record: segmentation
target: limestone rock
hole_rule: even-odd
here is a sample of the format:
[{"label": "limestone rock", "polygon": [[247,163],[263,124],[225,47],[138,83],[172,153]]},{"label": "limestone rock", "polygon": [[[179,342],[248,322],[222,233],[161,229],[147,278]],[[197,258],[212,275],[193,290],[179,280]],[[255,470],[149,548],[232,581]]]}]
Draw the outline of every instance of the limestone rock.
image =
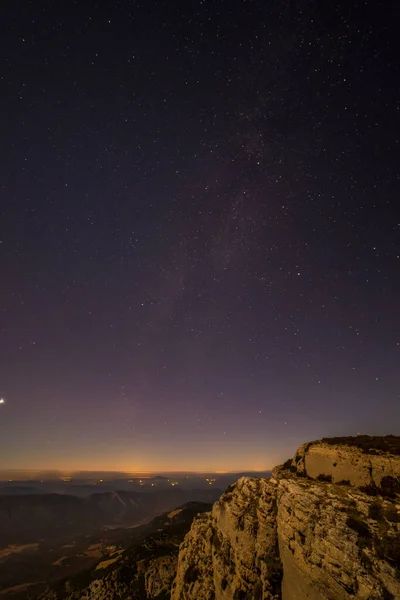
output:
[{"label": "limestone rock", "polygon": [[242,478],[224,494],[211,511],[196,518],[180,549],[177,572],[170,600],[400,600],[400,498],[397,485],[400,468],[400,457],[395,444],[400,448],[400,439],[370,438],[364,439],[323,440],[303,445],[297,452],[294,460],[274,469],[271,479]]},{"label": "limestone rock", "polygon": [[397,448],[394,444],[386,444],[391,451],[385,451],[378,448],[385,447],[386,443],[377,444],[376,440],[384,440],[388,438],[394,438],[394,436],[386,436],[386,438],[375,438],[368,436],[359,436],[355,438],[333,438],[325,440],[321,440],[302,445],[298,450],[292,462],[292,467],[299,475],[330,480],[334,482],[346,482],[359,487],[375,486],[380,488],[386,483],[390,484],[390,479],[396,479],[400,477],[400,456],[394,453]]},{"label": "limestone rock", "polygon": [[[283,566],[282,599],[287,600],[346,600],[353,598],[364,600],[400,599],[399,565],[400,539],[399,516],[394,502],[388,500],[373,498],[354,488],[326,483],[312,482],[300,479],[281,479],[277,487],[278,510],[277,523],[279,550]],[[398,550],[390,554],[391,539]]]},{"label": "limestone rock", "polygon": [[196,518],[180,549],[177,575],[170,600],[184,599],[213,600],[217,598],[222,600],[234,598],[275,600],[280,597],[282,571],[278,553],[276,521],[276,488],[266,479],[241,478],[235,485],[230,487],[215,505],[210,513],[206,513]]},{"label": "limestone rock", "polygon": [[145,587],[147,598],[155,598],[161,594],[170,592],[172,583],[175,577],[177,568],[177,556],[166,555],[152,560],[146,565],[145,574]]}]

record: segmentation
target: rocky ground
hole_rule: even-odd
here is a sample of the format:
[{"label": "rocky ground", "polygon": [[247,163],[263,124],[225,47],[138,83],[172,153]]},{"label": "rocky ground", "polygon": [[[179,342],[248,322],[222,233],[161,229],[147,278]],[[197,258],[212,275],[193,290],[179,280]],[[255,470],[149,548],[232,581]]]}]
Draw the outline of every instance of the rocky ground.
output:
[{"label": "rocky ground", "polygon": [[400,600],[400,456],[394,451],[398,438],[368,438],[364,435],[361,447],[357,445],[357,438],[318,441],[301,446],[294,459],[275,469],[270,480],[242,478],[222,496],[210,512],[196,518],[180,549],[177,573],[173,586],[171,600],[348,600]]}]

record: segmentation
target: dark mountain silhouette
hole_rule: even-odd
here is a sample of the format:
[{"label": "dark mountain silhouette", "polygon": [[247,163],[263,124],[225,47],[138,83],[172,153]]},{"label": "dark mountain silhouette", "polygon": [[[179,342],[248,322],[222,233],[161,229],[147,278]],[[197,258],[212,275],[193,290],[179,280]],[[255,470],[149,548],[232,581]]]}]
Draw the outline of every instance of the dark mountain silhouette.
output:
[{"label": "dark mountain silhouette", "polygon": [[118,491],[92,494],[86,497],[56,494],[42,494],[8,495],[0,496],[0,545],[28,543],[43,540],[55,540],[67,535],[84,534],[108,527],[117,527],[132,526],[146,521],[165,511],[171,510],[177,506],[189,501],[212,502],[220,496],[221,490],[214,489],[204,490],[185,490],[174,488],[150,494],[136,492]]}]

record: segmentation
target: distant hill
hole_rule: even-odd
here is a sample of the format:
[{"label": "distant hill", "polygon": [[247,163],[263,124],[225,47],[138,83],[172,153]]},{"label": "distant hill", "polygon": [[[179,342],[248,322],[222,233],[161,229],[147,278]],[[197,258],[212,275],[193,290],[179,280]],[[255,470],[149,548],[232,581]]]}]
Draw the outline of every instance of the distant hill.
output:
[{"label": "distant hill", "polygon": [[218,489],[196,490],[184,490],[177,487],[150,494],[124,491],[97,493],[84,497],[56,494],[36,494],[0,495],[0,546],[6,546],[10,544],[24,544],[41,540],[51,541],[76,534],[85,534],[108,527],[120,527],[137,525],[149,520],[162,512],[171,510],[177,506],[189,501],[214,502],[222,492]]},{"label": "distant hill", "polygon": [[[211,504],[192,502],[155,518],[148,524],[135,529],[135,540],[129,548],[124,551],[117,551],[106,559],[102,559],[95,567],[49,587],[39,595],[40,600],[64,600],[93,599],[115,600],[123,598],[134,598],[138,600],[144,600],[155,597],[159,600],[169,600],[172,583],[176,573],[179,547],[190,528],[194,517],[211,509]],[[35,590],[30,588],[30,592],[34,594]]]}]

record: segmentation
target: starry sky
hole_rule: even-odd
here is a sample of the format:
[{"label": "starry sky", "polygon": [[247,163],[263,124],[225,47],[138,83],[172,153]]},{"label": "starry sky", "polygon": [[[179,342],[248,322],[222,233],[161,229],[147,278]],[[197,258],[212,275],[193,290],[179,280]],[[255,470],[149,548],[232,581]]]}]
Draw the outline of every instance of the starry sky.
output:
[{"label": "starry sky", "polygon": [[399,74],[396,3],[341,0],[329,3],[316,1],[144,0],[47,2],[22,0],[1,6],[0,288],[0,468],[147,470],[254,470],[272,467],[288,457],[303,441],[331,435],[400,433],[400,355]]}]

